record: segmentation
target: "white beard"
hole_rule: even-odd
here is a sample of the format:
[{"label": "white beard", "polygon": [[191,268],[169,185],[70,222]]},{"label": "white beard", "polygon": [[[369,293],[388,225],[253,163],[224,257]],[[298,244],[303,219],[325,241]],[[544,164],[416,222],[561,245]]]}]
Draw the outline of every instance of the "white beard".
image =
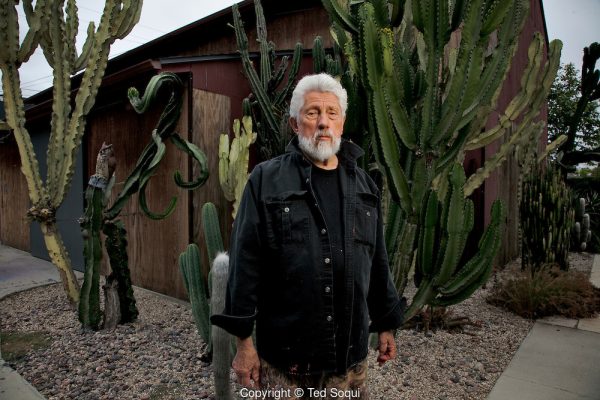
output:
[{"label": "white beard", "polygon": [[[316,130],[312,138],[306,137],[298,133],[299,142],[299,146],[306,155],[314,161],[324,162],[328,160],[338,152],[341,144],[341,137],[337,137],[330,131]],[[325,136],[332,138],[331,142],[317,140],[317,138]]]}]

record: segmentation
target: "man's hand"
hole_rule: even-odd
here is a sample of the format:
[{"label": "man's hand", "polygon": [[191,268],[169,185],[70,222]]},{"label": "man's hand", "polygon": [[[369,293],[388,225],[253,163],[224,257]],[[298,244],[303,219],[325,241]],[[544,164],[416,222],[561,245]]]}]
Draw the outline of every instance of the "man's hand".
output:
[{"label": "man's hand", "polygon": [[236,374],[238,383],[245,387],[250,387],[259,388],[260,371],[260,361],[257,353],[253,345],[252,338],[251,336],[245,339],[237,338],[237,350],[236,355],[232,363],[232,366]]},{"label": "man's hand", "polygon": [[385,331],[379,333],[379,343],[378,348],[379,354],[377,360],[380,365],[391,359],[395,358],[396,354],[396,345],[393,331]]}]

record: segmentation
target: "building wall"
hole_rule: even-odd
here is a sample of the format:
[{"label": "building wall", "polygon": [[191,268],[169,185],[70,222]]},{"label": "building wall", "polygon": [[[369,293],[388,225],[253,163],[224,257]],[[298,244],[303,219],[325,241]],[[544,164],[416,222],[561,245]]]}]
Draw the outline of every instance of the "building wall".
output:
[{"label": "building wall", "polygon": [[[503,165],[498,169],[486,180],[484,189],[485,197],[485,207],[483,214],[485,225],[489,224],[491,205],[496,198],[501,199],[507,207],[508,211],[506,228],[503,237],[503,243],[497,257],[497,265],[503,265],[507,262],[519,256],[520,247],[518,229],[519,223],[518,208],[518,187],[519,177],[521,173],[515,157],[511,154],[507,158]],[[529,17],[520,35],[517,51],[513,59],[512,64],[498,101],[498,110],[504,110],[510,101],[520,91],[522,72],[528,64],[527,50],[535,32],[539,32],[545,35],[545,29],[540,0],[531,0]],[[485,148],[483,157],[487,159],[492,157],[507,138],[508,134]],[[497,122],[498,114],[493,114],[488,121],[486,129],[495,126]],[[542,109],[538,120],[547,120],[547,104]],[[540,141],[542,145],[546,143],[547,131],[545,130]],[[545,58],[547,54],[547,48],[544,48]]]},{"label": "building wall", "polygon": [[20,169],[21,163],[18,148],[13,135],[3,130],[0,135],[0,243],[25,251],[30,251],[30,241],[29,222],[26,216],[27,211],[30,206],[27,185],[23,174]]}]

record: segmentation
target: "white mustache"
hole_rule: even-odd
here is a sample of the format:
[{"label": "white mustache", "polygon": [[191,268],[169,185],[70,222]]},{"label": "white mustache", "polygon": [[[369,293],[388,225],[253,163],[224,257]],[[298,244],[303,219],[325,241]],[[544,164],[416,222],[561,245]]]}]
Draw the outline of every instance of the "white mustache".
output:
[{"label": "white mustache", "polygon": [[327,137],[331,139],[334,139],[334,137],[333,133],[329,130],[326,131],[322,130],[317,130],[313,136],[315,140],[316,140],[322,137]]}]

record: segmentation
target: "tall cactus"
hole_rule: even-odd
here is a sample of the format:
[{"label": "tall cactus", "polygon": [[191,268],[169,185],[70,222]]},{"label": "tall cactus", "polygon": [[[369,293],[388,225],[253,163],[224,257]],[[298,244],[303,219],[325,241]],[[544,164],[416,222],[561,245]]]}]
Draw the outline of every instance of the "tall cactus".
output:
[{"label": "tall cactus", "polygon": [[238,206],[248,177],[249,156],[250,146],[256,141],[257,133],[253,131],[252,120],[250,116],[243,116],[241,124],[238,118],[234,120],[233,127],[234,137],[230,144],[229,134],[222,134],[220,137],[219,152],[219,179],[225,198],[229,201],[233,201],[233,208],[232,215],[235,220]]},{"label": "tall cactus", "polygon": [[[124,38],[139,20],[143,0],[107,0],[97,30],[93,22],[88,25],[86,40],[80,55],[76,53],[75,40],[78,30],[77,8],[75,0],[55,0],[37,0],[34,6],[32,0],[26,0],[22,2],[29,29],[21,42],[19,35],[17,7],[18,0],[1,0],[0,5],[0,64],[7,122],[14,133],[21,159],[21,168],[27,182],[30,200],[32,205],[28,212],[29,217],[40,223],[50,258],[58,269],[68,298],[75,305],[79,299],[79,287],[72,268],[70,259],[57,227],[55,215],[69,189],[74,172],[76,155],[84,133],[86,118],[94,104],[106,68],[110,47],[115,40]],[[47,153],[47,175],[44,182],[41,175],[38,161],[34,151],[30,136],[25,126],[25,108],[22,94],[19,70],[20,65],[27,61],[39,44],[47,61],[53,70],[53,100],[50,136]],[[71,76],[85,68],[75,99],[72,99]]]},{"label": "tall cactus", "polygon": [[[359,110],[367,135],[361,142],[369,155],[375,159],[384,176],[391,201],[386,210],[386,241],[398,290],[402,292],[414,259],[419,265],[419,252],[433,227],[425,218],[433,190],[441,203],[456,202],[457,192],[466,197],[481,184],[493,168],[500,165],[508,153],[540,133],[540,125],[533,122],[539,113],[558,68],[561,44],[558,40],[550,43],[548,63],[543,62],[543,36],[537,32],[528,48],[529,63],[521,81],[521,89],[496,120],[496,126],[485,130],[488,119],[494,110],[516,49],[518,38],[529,10],[529,0],[475,0],[470,2],[434,0],[362,1],[322,0],[333,21],[333,31],[348,60],[355,86],[366,95],[366,105]],[[463,297],[455,287],[444,288],[451,276],[459,277],[478,264],[479,277],[485,277],[483,262],[460,264],[464,233],[449,231],[446,245],[451,245],[438,259],[445,267],[416,270],[423,278],[409,311],[409,317],[425,304],[449,303],[449,296]],[[453,181],[458,179],[455,164],[462,162],[466,151],[485,146],[507,134],[509,138],[495,159],[464,181],[459,189]],[[489,241],[501,239],[497,234],[485,233],[479,250],[493,260],[498,245]],[[497,233],[502,213],[498,204],[493,213],[496,222],[487,229]],[[459,224],[451,229],[462,229]]]},{"label": "tall cactus", "polygon": [[[266,24],[260,0],[254,0],[256,16],[257,38],[260,49],[260,64],[257,72],[251,60],[248,48],[248,41],[237,3],[232,6],[237,45],[241,58],[244,73],[249,82],[252,92],[250,100],[252,119],[256,124],[258,135],[257,141],[260,158],[264,160],[269,159],[276,155],[283,153],[287,142],[288,123],[287,106],[300,65],[302,57],[302,45],[297,42],[292,58],[291,65],[288,71],[289,56],[282,56],[277,67],[275,65],[276,56],[274,43],[267,40]],[[278,89],[287,75],[287,80],[282,89]]]}]

